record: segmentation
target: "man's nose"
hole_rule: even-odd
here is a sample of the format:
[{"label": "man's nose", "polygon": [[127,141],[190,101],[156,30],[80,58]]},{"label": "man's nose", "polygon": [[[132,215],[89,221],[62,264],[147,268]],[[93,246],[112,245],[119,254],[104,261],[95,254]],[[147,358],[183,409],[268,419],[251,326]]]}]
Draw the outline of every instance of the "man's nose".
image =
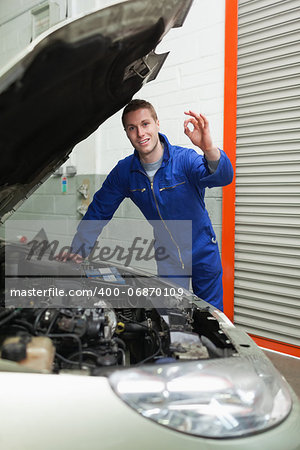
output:
[{"label": "man's nose", "polygon": [[143,127],[138,126],[137,129],[137,131],[138,137],[142,137],[144,133]]}]

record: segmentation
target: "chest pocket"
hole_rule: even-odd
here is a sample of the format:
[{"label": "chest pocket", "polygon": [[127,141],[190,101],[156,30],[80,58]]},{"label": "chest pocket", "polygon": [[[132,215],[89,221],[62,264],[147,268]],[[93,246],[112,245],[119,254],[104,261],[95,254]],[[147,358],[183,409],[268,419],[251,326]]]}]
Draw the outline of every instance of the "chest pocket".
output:
[{"label": "chest pocket", "polygon": [[146,188],[137,188],[133,189],[129,189],[130,194],[131,193],[138,192],[145,192],[146,190]]},{"label": "chest pocket", "polygon": [[186,181],[182,181],[184,182],[177,183],[173,185],[162,187],[158,190],[161,192],[161,191],[175,189],[177,187],[182,185],[186,183]]},{"label": "chest pocket", "polygon": [[146,201],[147,203],[147,193],[148,189],[145,187],[135,187],[133,184],[132,188],[129,189],[129,197],[138,207],[142,208],[145,203]]}]

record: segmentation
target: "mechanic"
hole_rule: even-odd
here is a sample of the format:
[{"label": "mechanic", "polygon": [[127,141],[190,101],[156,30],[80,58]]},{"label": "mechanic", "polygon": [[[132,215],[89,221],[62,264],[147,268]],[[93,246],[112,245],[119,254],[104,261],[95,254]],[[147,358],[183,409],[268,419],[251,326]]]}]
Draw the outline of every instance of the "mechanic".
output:
[{"label": "mechanic", "polygon": [[[194,150],[170,144],[166,136],[159,132],[159,121],[154,107],[146,100],[134,99],[123,109],[122,120],[125,132],[135,150],[133,154],[119,161],[106,178],[100,190],[95,193],[93,200],[79,225],[71,246],[73,251],[70,256],[75,262],[79,262],[90,252],[97,237],[106,222],[95,230],[91,221],[109,221],[124,198],[129,197],[139,208],[149,221],[156,221],[161,224],[160,231],[154,230],[154,237],[159,241],[168,239],[173,247],[171,257],[157,263],[159,275],[173,276],[176,282],[188,289],[190,276],[192,275],[192,288],[196,295],[222,310],[223,306],[222,269],[217,241],[204,202],[205,189],[230,184],[233,178],[233,170],[230,161],[224,152],[213,145],[207,117],[189,110],[184,113],[189,117],[184,121],[184,132],[195,146],[202,150],[204,157]],[[192,255],[188,263],[188,255],[179,247],[185,243],[183,230],[178,231],[175,240],[170,231],[170,223],[177,223],[183,220],[192,221]],[[85,254],[83,246],[89,249]],[[173,231],[176,235],[176,226]]]}]

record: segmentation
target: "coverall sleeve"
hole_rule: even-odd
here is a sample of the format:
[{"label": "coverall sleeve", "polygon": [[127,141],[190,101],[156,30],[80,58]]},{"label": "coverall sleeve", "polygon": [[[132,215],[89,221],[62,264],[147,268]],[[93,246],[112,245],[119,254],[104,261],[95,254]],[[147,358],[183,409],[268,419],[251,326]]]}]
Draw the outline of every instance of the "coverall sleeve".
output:
[{"label": "coverall sleeve", "polygon": [[201,189],[208,187],[209,188],[220,186],[225,186],[231,183],[233,179],[233,170],[232,165],[229,159],[223,150],[219,150],[221,154],[218,166],[215,172],[211,173],[208,167],[206,159],[201,155],[194,151],[195,150],[190,149],[187,155],[185,168],[187,177],[191,180],[191,182]]},{"label": "coverall sleeve", "polygon": [[79,224],[71,245],[73,253],[81,254],[84,258],[88,256],[92,249],[98,236],[104,227],[112,217],[115,212],[122,201],[126,196],[126,189],[121,183],[119,175],[119,165],[114,167],[105,180],[101,188],[95,194],[91,203],[90,204],[86,213]]}]

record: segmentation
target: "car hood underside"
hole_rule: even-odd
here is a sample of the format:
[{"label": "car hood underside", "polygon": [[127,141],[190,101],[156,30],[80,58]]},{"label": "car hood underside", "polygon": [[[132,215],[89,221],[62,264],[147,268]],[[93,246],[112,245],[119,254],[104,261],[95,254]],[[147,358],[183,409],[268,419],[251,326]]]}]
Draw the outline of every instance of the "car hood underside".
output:
[{"label": "car hood underside", "polygon": [[66,160],[73,147],[97,129],[99,125],[125,105],[140,88],[145,83],[155,78],[168,54],[156,55],[153,50],[168,30],[173,27],[181,26],[193,0],[157,0],[150,2],[143,0],[134,0],[112,6],[59,26],[33,43],[0,77],[0,143],[1,147],[0,184],[0,214],[2,222],[54,171]]}]

